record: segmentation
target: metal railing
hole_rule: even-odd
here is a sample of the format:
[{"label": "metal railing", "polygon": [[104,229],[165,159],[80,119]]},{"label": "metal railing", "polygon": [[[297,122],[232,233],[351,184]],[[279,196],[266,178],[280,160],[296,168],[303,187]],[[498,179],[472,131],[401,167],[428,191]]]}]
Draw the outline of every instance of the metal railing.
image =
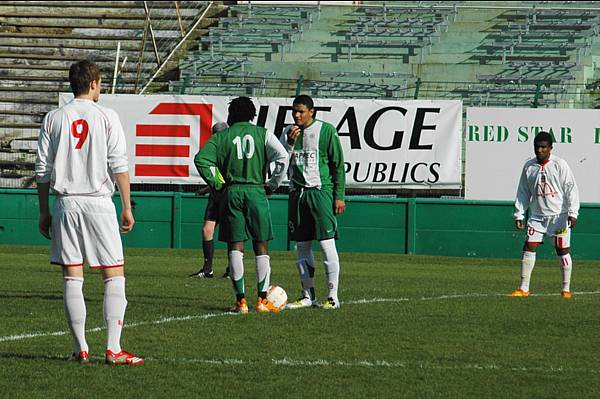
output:
[{"label": "metal railing", "polygon": [[[199,25],[207,14],[214,2],[202,2],[198,1],[194,2],[174,2],[175,12],[177,16],[175,20],[166,18],[165,16],[159,17],[159,21],[166,21],[177,25],[171,26],[177,28],[182,35],[178,37],[165,37],[161,39],[156,37],[153,28],[153,23],[151,19],[152,9],[152,4],[161,2],[149,2],[143,1],[146,14],[146,28],[142,40],[142,48],[143,50],[148,32],[151,38],[156,59],[157,67],[155,72],[145,83],[139,93],[143,94],[148,87],[163,70],[173,56]],[[182,16],[184,10],[192,11],[193,19],[186,22]],[[139,83],[141,83],[139,73],[135,84],[136,92]],[[182,5],[190,3],[194,6],[190,8],[183,8]],[[141,56],[138,62],[139,66],[143,61],[143,51],[141,51]],[[160,55],[165,55],[162,59]]]}]

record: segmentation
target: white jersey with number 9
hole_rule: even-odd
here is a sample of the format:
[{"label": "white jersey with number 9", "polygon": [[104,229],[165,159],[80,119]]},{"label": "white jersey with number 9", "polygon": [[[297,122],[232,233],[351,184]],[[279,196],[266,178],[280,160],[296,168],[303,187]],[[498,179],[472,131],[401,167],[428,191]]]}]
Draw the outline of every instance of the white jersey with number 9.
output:
[{"label": "white jersey with number 9", "polygon": [[74,99],[61,107],[48,113],[44,119],[41,127],[38,144],[38,156],[36,164],[36,180],[41,183],[49,182],[52,190],[56,193],[62,195],[109,196],[114,192],[113,174],[128,171],[125,136],[118,116],[115,111],[101,106],[91,100],[83,99]]}]

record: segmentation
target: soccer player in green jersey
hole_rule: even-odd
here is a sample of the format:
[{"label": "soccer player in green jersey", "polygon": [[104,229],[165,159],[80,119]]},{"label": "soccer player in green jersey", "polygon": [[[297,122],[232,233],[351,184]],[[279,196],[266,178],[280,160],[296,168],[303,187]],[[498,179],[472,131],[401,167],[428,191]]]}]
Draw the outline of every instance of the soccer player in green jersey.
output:
[{"label": "soccer player in green jersey", "polygon": [[[190,274],[190,277],[205,278],[214,278],[213,268],[214,248],[214,243],[213,239],[216,226],[219,222],[219,195],[210,189],[209,185],[198,191],[198,195],[210,193],[205,211],[202,229],[203,251],[204,260],[203,267],[197,272]],[[213,135],[228,128],[227,122],[218,122],[213,125],[212,130]],[[215,168],[214,171],[215,180],[223,185],[224,180],[219,170]],[[227,269],[222,277],[229,277],[229,270]]]},{"label": "soccer player in green jersey", "polygon": [[316,119],[316,112],[312,98],[306,95],[300,95],[293,100],[293,117],[296,124],[286,127],[281,138],[290,155],[290,181],[289,220],[290,236],[292,240],[297,241],[297,266],[300,276],[304,296],[286,306],[290,309],[317,306],[317,302],[314,289],[314,256],[311,248],[313,240],[318,240],[323,254],[328,293],[328,298],[321,306],[326,309],[339,309],[338,288],[340,264],[335,242],[337,234],[337,223],[336,216],[345,212],[345,178],[343,154],[338,134],[334,126],[326,122]]},{"label": "soccer player in green jersey", "polygon": [[[266,298],[270,280],[270,259],[268,255],[268,241],[272,239],[272,228],[270,211],[267,196],[275,190],[286,176],[289,159],[286,151],[274,134],[249,122],[256,117],[256,108],[249,97],[240,97],[230,101],[228,109],[228,128],[211,138],[195,157],[195,164],[200,174],[211,188],[220,192],[221,197],[219,209],[221,226],[218,239],[228,243],[228,253],[230,274],[236,296],[236,304],[232,310],[241,313],[248,313],[244,284],[244,242],[252,238],[256,264],[258,300],[256,308],[257,312],[278,311]],[[211,168],[217,168],[223,176],[225,183],[220,183],[216,180]],[[271,178],[265,183],[266,172],[271,162],[276,163]]]}]

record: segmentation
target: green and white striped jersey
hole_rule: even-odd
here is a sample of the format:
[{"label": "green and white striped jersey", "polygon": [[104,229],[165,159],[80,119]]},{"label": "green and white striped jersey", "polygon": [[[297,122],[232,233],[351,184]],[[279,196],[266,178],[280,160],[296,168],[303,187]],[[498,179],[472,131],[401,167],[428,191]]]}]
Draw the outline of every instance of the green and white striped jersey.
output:
[{"label": "green and white striped jersey", "polygon": [[302,131],[298,137],[293,148],[287,142],[287,134],[293,125],[286,127],[280,139],[290,154],[290,186],[304,188],[309,188],[313,187],[334,192],[334,200],[344,200],[345,190],[345,177],[343,153],[338,134],[334,126],[329,123],[315,119],[312,124]]},{"label": "green and white striped jersey", "polygon": [[[264,128],[256,126],[248,122],[238,122],[232,126],[212,136],[195,157],[194,162],[200,174],[208,185],[218,190],[222,188],[223,184],[238,184],[261,185],[265,183],[266,172],[270,162],[275,162],[275,168],[270,179],[267,183],[271,190],[275,190],[281,183],[285,176],[289,160],[285,149],[273,134],[269,132]],[[222,174],[223,183],[212,172],[216,169]]]}]

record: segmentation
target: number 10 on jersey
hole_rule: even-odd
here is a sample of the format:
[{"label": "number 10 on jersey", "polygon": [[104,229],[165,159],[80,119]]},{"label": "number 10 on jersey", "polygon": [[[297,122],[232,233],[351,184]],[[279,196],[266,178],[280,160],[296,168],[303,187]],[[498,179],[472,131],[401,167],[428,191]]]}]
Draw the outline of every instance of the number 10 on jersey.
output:
[{"label": "number 10 on jersey", "polygon": [[255,145],[253,137],[250,135],[246,135],[242,137],[244,138],[239,137],[235,137],[232,141],[236,147],[237,151],[237,157],[240,161],[244,156],[249,159],[253,156],[255,149]]}]

